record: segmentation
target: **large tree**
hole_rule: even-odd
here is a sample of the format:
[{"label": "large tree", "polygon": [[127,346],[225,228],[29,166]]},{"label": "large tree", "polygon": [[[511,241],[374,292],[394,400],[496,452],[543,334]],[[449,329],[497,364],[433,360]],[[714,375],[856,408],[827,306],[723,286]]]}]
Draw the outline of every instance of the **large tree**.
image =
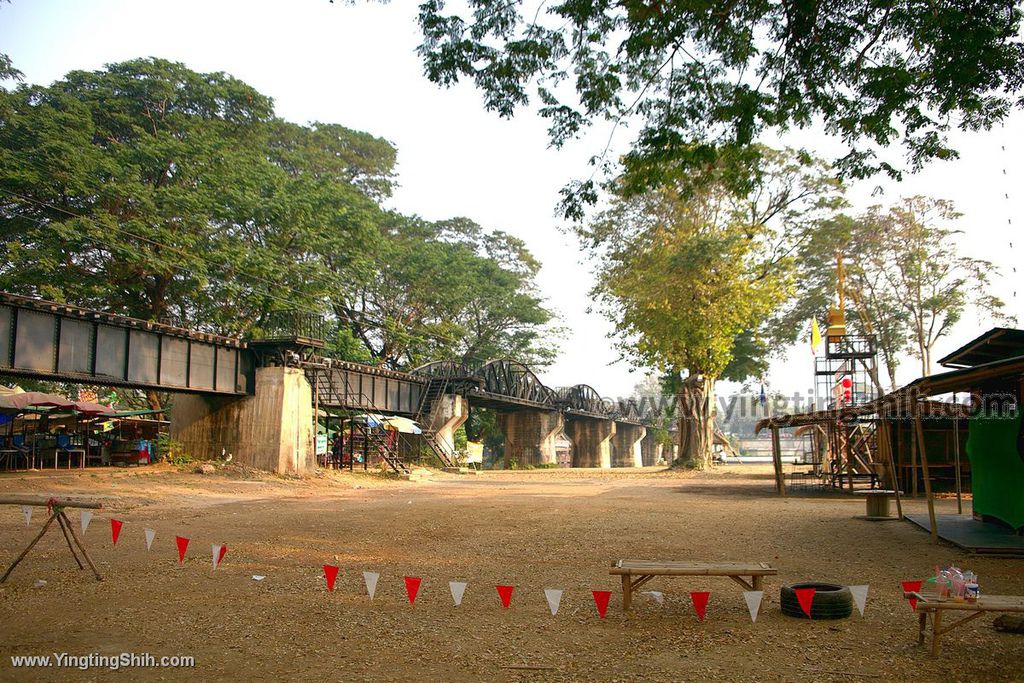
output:
[{"label": "large tree", "polygon": [[199,74],[180,64],[157,59],[138,59],[91,72],[75,71],[48,87],[24,85],[0,95],[0,288],[99,308],[146,319],[173,318],[189,326],[240,332],[258,329],[267,313],[278,308],[323,311],[327,299],[347,282],[335,260],[353,261],[373,248],[375,200],[389,190],[395,151],[387,143],[335,126],[298,127],[275,119],[270,98],[224,73]]},{"label": "large tree", "polygon": [[990,262],[962,255],[957,240],[959,232],[950,226],[959,216],[951,202],[916,195],[888,208],[874,207],[862,218],[864,229],[878,241],[875,251],[864,264],[865,282],[882,292],[872,295],[886,298],[887,304],[901,313],[905,322],[908,341],[920,363],[921,372],[925,377],[931,373],[933,349],[938,340],[948,335],[969,307],[997,318],[1002,318],[1003,301],[992,293],[990,277],[995,268]]},{"label": "large tree", "polygon": [[[1019,1],[961,0],[863,0],[788,2],[761,0],[631,0],[547,3],[543,0],[466,0],[453,12],[443,0],[426,0],[420,5],[421,53],[428,79],[445,87],[468,78],[483,92],[485,107],[507,117],[535,96],[542,116],[549,118],[551,143],[560,146],[596,120],[643,121],[630,152],[623,157],[619,190],[638,192],[663,184],[727,181],[733,189],[748,190],[762,161],[755,143],[761,133],[820,124],[848,148],[834,166],[848,176],[861,177],[882,170],[898,178],[905,164],[915,170],[930,159],[957,157],[946,139],[949,129],[982,130],[1004,119],[1022,101],[1016,96],[1024,82],[1024,50],[1020,38],[1021,13]],[[594,181],[571,183],[564,192],[566,214],[579,218],[583,204],[596,198]],[[906,162],[878,156],[878,149],[901,141]],[[607,164],[602,153],[592,162]]]},{"label": "large tree", "polygon": [[337,339],[352,357],[393,367],[412,367],[432,360],[453,359],[472,364],[508,356],[534,366],[551,362],[557,349],[550,338],[552,315],[543,305],[534,280],[540,265],[519,239],[500,231],[488,231],[466,218],[435,222],[393,214],[381,225],[369,277],[348,295],[334,299],[334,313],[341,326]]},{"label": "large tree", "polygon": [[771,331],[767,324],[775,309],[793,293],[794,253],[817,224],[841,203],[837,184],[828,178],[827,168],[800,153],[760,150],[768,162],[760,181],[750,193],[736,194],[725,182],[708,185],[694,193],[667,187],[640,195],[616,199],[588,228],[579,231],[594,252],[599,275],[595,293],[605,314],[616,323],[616,337],[625,355],[641,366],[652,366],[673,374],[679,407],[680,458],[700,467],[710,462],[713,427],[714,383],[720,378],[740,380],[763,370]]}]

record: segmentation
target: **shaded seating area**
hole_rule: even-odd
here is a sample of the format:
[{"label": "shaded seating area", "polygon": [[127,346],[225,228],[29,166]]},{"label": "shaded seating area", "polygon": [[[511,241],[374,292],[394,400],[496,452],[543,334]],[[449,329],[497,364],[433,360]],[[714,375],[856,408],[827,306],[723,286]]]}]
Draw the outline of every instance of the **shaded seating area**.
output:
[{"label": "shaded seating area", "polygon": [[88,466],[121,464],[126,465],[148,464],[158,456],[157,444],[162,434],[166,434],[169,422],[157,419],[161,411],[119,411],[110,406],[93,402],[72,400],[58,395],[39,392],[24,392],[14,387],[0,394],[0,470],[36,470],[81,469]]}]

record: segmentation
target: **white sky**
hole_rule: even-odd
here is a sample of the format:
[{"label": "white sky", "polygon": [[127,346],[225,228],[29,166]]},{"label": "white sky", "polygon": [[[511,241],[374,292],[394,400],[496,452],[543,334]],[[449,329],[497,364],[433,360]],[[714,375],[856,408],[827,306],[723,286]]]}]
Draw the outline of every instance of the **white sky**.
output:
[{"label": "white sky", "polygon": [[[488,228],[501,229],[521,237],[543,264],[538,284],[568,331],[559,360],[540,376],[551,387],[586,382],[610,398],[629,395],[641,375],[619,361],[606,335],[614,328],[599,315],[586,313],[593,276],[574,238],[561,232],[554,212],[559,190],[567,180],[590,175],[586,160],[605,146],[609,128],[599,127],[583,140],[556,151],[547,148],[546,122],[527,109],[508,122],[484,111],[481,97],[468,84],[444,91],[427,82],[415,49],[419,42],[415,0],[395,0],[386,6],[368,1],[352,6],[320,0],[292,1],[191,0],[157,3],[122,0],[14,0],[10,5],[0,2],[0,52],[6,52],[30,83],[48,84],[74,69],[98,69],[105,64],[149,55],[180,61],[196,71],[226,71],[274,98],[278,115],[301,124],[313,120],[336,123],[384,137],[398,146],[399,187],[391,203],[398,210],[434,219],[465,215]],[[955,137],[963,159],[933,166],[898,185],[881,178],[856,185],[849,194],[856,208],[919,193],[953,200],[962,211],[963,252],[992,261],[1000,270],[994,290],[1008,302],[1009,312],[1024,322],[1024,268],[1014,275],[1011,270],[1024,252],[1021,142],[1024,138],[1024,115],[1017,111],[1005,127],[985,134]],[[812,386],[810,348],[803,343],[774,364],[767,378],[770,388],[787,394]],[[970,313],[937,350],[937,358],[988,328],[990,322]],[[787,141],[829,157],[838,149],[820,134],[800,133]],[[915,377],[915,362],[908,358],[899,377],[907,382]],[[624,151],[629,131],[617,135],[612,150]],[[880,184],[885,195],[870,196]]]}]

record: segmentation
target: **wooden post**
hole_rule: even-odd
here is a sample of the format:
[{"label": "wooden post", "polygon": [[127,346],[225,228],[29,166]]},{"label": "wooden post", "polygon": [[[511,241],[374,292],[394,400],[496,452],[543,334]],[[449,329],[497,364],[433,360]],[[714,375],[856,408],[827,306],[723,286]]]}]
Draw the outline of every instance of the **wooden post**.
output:
[{"label": "wooden post", "polygon": [[961,467],[960,450],[959,423],[959,415],[954,415],[954,445],[955,467],[955,480],[957,503],[957,509],[958,515],[963,514],[962,497]]},{"label": "wooden post", "polygon": [[904,519],[902,510],[900,484],[893,458],[890,425],[883,416],[879,425],[881,436],[880,446],[884,444],[884,448],[887,462],[892,480],[892,485],[896,502],[898,515],[900,519]]},{"label": "wooden post", "polygon": [[915,498],[919,497],[918,474],[918,439],[911,437],[911,470],[912,490],[911,495]]},{"label": "wooden post", "polygon": [[785,497],[785,488],[781,457],[781,447],[778,426],[771,426],[772,442],[772,453],[777,490],[780,496]]},{"label": "wooden post", "polygon": [[623,594],[623,611],[628,612],[631,606],[631,595],[632,589],[631,580],[631,576],[627,574],[621,575]]},{"label": "wooden post", "polygon": [[52,498],[16,496],[2,496],[0,500],[0,505],[24,505],[42,507],[47,507],[50,512],[50,516],[39,533],[25,549],[15,560],[0,579],[0,583],[4,582],[15,568],[27,555],[45,534],[56,519],[68,544],[69,549],[80,569],[84,568],[72,545],[73,541],[98,580],[102,578],[74,530],[73,526],[64,513],[64,508],[71,507],[90,509],[98,509],[102,507],[100,503]]},{"label": "wooden post", "polygon": [[924,433],[920,415],[919,403],[916,400],[913,405],[913,411],[915,428],[918,444],[918,451],[920,455],[925,493],[927,501],[931,536],[934,543],[938,544],[937,525],[934,504],[934,499],[932,494],[927,456],[924,437]]}]

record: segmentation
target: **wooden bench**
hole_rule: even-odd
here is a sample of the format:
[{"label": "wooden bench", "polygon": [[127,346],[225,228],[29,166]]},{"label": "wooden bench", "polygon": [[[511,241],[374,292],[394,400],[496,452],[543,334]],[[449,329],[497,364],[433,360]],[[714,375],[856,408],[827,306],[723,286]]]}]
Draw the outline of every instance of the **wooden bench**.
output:
[{"label": "wooden bench", "polygon": [[[689,561],[656,561],[620,559],[612,563],[610,574],[621,576],[623,592],[623,611],[629,611],[633,592],[656,576],[722,576],[730,578],[747,590],[762,590],[763,576],[777,575],[777,570],[765,563],[735,563],[731,562],[713,563]],[[750,577],[749,583],[744,577]]]},{"label": "wooden bench", "polygon": [[[974,602],[956,601],[950,598],[940,598],[934,593],[905,592],[904,597],[908,599],[917,598],[915,610],[918,614],[918,644],[924,644],[928,618],[931,614],[932,630],[932,656],[938,656],[940,649],[940,637],[954,629],[987,613],[1024,613],[1024,596],[982,595]],[[967,615],[945,627],[942,626],[943,611],[967,612]]]}]

